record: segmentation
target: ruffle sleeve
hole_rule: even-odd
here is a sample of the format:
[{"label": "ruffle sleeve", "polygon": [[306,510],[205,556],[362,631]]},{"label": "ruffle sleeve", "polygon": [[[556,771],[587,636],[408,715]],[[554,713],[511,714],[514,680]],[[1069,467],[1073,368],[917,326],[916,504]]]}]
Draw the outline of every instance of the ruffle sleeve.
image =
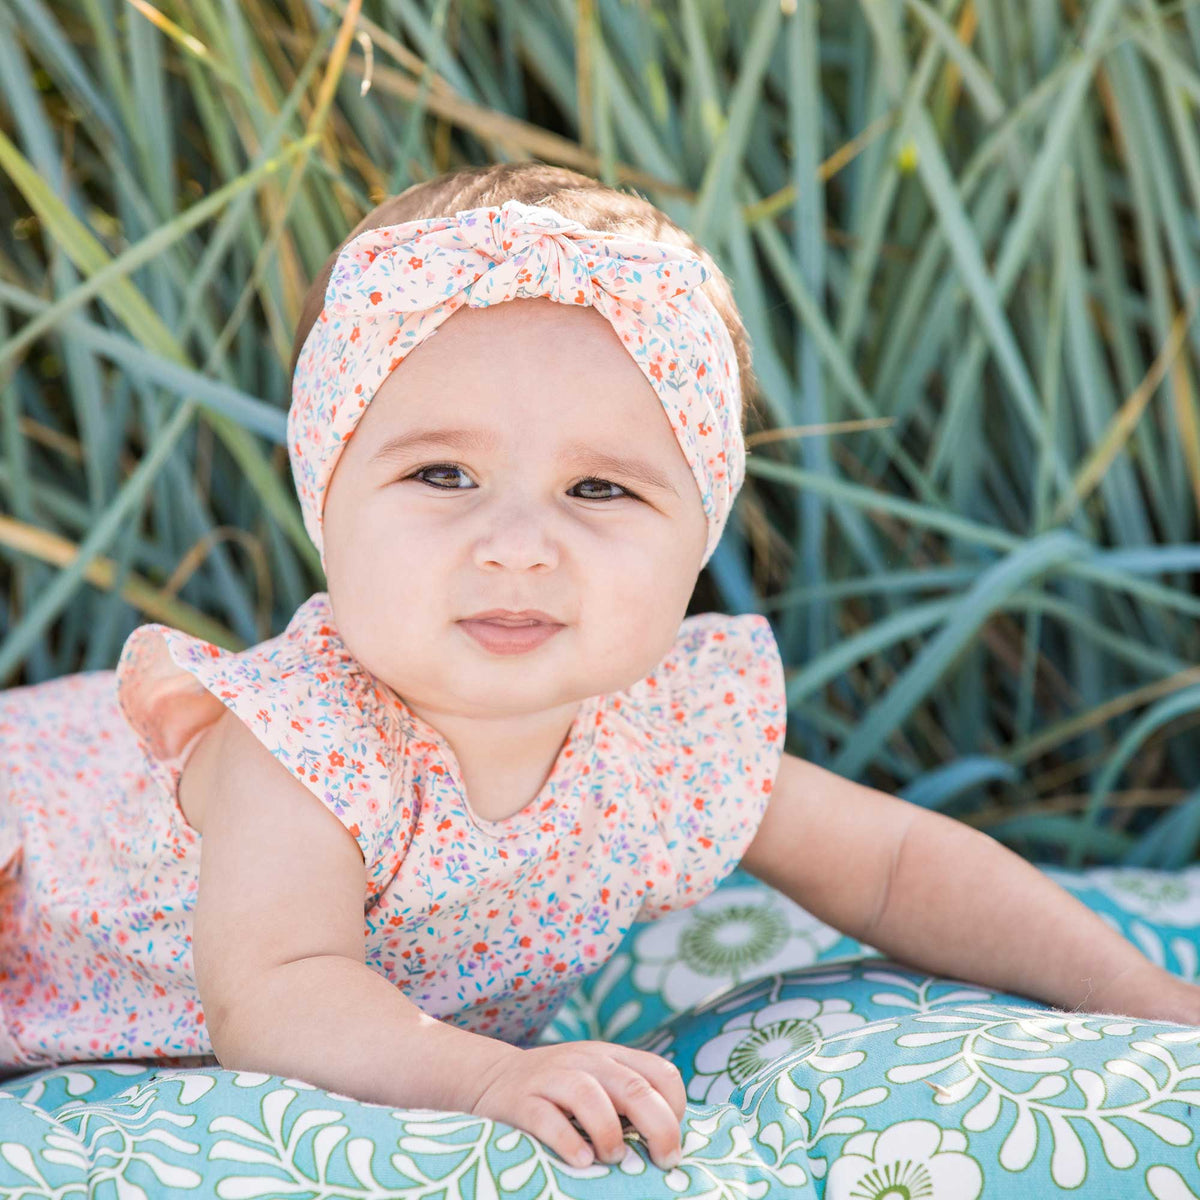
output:
[{"label": "ruffle sleeve", "polygon": [[685,619],[675,645],[656,670],[630,692],[647,719],[644,732],[655,778],[650,793],[671,868],[648,886],[636,919],[648,922],[699,902],[735,869],[755,835],[765,813],[783,755],[787,708],[783,662],[768,618],[759,614],[729,615],[705,612]]},{"label": "ruffle sleeve", "polygon": [[367,873],[368,900],[384,891],[403,859],[411,840],[412,813],[404,802],[404,760],[399,729],[381,691],[382,685],[353,658],[333,627],[326,593],[316,593],[299,608],[282,635],[236,653],[157,622],[138,626],[125,642],[116,669],[116,692],[120,709],[137,738],[149,770],[178,814],[178,787],[183,765],[194,743],[225,708],[231,709],[278,761],[342,822],[359,844]]}]

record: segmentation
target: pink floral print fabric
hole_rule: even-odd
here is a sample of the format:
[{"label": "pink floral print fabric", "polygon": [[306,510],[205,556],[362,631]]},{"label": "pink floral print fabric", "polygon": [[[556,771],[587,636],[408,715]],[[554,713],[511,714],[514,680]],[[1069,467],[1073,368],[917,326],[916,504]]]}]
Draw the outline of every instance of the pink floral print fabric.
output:
[{"label": "pink floral print fabric", "polygon": [[197,894],[202,836],[186,822],[178,803],[178,784],[188,753],[224,708],[232,709],[283,767],[340,820],[359,842],[366,869],[363,930],[368,964],[431,1016],[520,1045],[531,1045],[584,975],[602,967],[634,922],[658,918],[707,896],[736,865],[758,829],[782,758],[786,716],[783,668],[769,621],[761,615],[687,617],[671,650],[651,674],[627,690],[584,700],[542,791],[525,809],[501,821],[483,820],[471,809],[453,752],[442,736],[353,658],[338,635],[326,592],[301,604],[283,634],[236,654],[161,624],[140,625],[125,642],[116,671],[89,672],[0,693],[0,1066],[126,1057],[214,1065],[192,969],[191,916]]}]

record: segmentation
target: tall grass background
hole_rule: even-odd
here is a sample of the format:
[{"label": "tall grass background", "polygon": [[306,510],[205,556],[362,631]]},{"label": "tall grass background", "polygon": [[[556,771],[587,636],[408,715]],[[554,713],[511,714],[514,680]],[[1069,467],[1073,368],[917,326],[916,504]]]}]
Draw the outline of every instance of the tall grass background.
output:
[{"label": "tall grass background", "polygon": [[157,619],[236,650],[275,635],[324,579],[292,491],[284,442],[290,344],[304,290],[332,248],[384,196],[458,165],[534,158],[571,167],[646,196],[707,246],[730,278],[752,340],[760,390],[751,422],[746,486],[689,610],[769,614],[787,666],[788,750],[979,827],[1035,861],[1180,867],[1200,857],[1200,595],[1200,320],[1200,3],[1144,0],[743,0],[238,0],[0,0],[0,686],[28,686],[70,672],[111,669],[131,628]]}]

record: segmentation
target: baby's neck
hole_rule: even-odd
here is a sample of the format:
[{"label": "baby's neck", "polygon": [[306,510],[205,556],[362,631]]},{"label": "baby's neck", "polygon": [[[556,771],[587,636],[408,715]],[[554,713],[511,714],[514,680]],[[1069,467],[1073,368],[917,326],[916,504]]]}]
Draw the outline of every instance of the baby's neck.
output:
[{"label": "baby's neck", "polygon": [[546,784],[583,702],[575,701],[544,712],[507,719],[485,720],[455,717],[410,706],[414,712],[439,732],[448,744],[456,762],[470,806],[477,815],[487,820],[499,820],[523,809],[535,799]]}]

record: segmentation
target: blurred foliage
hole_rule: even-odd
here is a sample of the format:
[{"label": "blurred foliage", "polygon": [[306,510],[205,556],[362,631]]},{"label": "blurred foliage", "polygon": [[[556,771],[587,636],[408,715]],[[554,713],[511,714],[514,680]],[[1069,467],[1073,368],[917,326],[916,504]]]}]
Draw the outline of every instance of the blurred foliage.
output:
[{"label": "blurred foliage", "polygon": [[1031,858],[1176,866],[1195,860],[1200,842],[1200,766],[1190,748],[1199,713],[1200,321],[1200,4],[1126,0],[868,0],[819,6],[811,0],[372,0],[53,0],[0,0],[0,493],[0,561],[5,579],[0,684],[26,686],[70,671],[111,669],[129,630],[160,619],[235,649],[271,637],[324,579],[300,521],[283,448],[291,336],[307,282],[366,209],[412,183],[464,164],[540,158],[642,193],[711,250],[730,278],[751,336],[761,388],[745,489],[690,610],[770,613],[788,670],[788,750],[978,825]]}]

